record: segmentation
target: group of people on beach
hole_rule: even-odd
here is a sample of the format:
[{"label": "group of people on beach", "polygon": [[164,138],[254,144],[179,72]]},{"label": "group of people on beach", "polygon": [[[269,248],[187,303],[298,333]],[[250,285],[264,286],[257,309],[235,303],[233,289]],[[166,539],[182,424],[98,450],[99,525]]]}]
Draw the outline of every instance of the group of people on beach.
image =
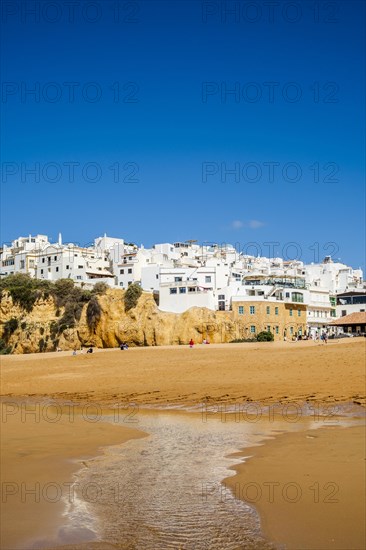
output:
[{"label": "group of people on beach", "polygon": [[[87,354],[90,354],[94,352],[93,348],[91,345],[86,351]],[[75,348],[72,353],[73,356],[76,356],[77,354],[77,349]],[[80,351],[81,355],[83,353],[83,349],[81,347]]]},{"label": "group of people on beach", "polygon": [[[189,342],[189,347],[192,348],[194,347],[194,342],[192,338],[191,338]],[[208,344],[210,343],[208,339],[203,339],[202,344]]]}]

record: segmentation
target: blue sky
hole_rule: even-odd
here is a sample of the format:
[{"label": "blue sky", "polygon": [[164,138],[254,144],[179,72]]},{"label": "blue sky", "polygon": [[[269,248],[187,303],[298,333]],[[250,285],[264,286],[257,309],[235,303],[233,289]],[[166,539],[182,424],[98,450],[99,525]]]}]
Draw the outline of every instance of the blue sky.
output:
[{"label": "blue sky", "polygon": [[[20,235],[43,233],[55,239],[61,230],[64,240],[86,244],[102,233],[147,245],[186,239],[232,243],[249,253],[256,250],[266,255],[272,242],[277,255],[296,256],[310,263],[330,254],[353,266],[365,268],[364,252],[365,88],[365,3],[360,1],[319,2],[316,14],[313,1],[281,2],[270,14],[267,2],[228,2],[226,7],[238,6],[235,14],[225,12],[225,1],[140,1],[136,2],[80,1],[72,14],[63,0],[25,3],[7,1],[2,3],[2,155],[2,242],[8,242]],[[114,10],[119,6],[119,21]]]}]

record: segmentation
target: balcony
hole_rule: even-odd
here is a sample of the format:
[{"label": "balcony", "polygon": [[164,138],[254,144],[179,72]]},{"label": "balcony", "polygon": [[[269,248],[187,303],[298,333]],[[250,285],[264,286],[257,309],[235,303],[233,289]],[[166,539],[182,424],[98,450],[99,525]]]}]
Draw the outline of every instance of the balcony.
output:
[{"label": "balcony", "polygon": [[243,280],[243,285],[248,286],[261,286],[263,285],[268,286],[272,286],[278,288],[287,288],[306,289],[305,279],[297,278],[268,278],[246,279]]}]

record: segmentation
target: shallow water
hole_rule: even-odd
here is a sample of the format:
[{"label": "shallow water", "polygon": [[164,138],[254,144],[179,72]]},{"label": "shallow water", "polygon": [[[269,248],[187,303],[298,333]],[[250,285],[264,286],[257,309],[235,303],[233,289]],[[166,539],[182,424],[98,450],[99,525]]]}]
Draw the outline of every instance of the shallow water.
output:
[{"label": "shallow water", "polygon": [[[226,413],[231,409],[227,403],[219,406],[202,405],[200,414],[182,410],[133,410],[138,414],[118,416],[120,423],[127,427],[141,429],[149,436],[139,439],[132,439],[121,445],[106,448],[102,456],[82,462],[74,461],[76,467],[69,493],[63,497],[64,513],[56,537],[32,539],[18,548],[37,549],[84,543],[83,548],[154,549],[211,550],[225,549],[271,549],[276,548],[261,536],[259,517],[254,508],[236,498],[222,482],[227,477],[236,474],[231,468],[247,457],[232,454],[259,443],[279,432],[321,428],[325,426],[351,426],[363,422],[364,412],[350,406],[327,409],[312,406],[307,409],[295,411],[292,404],[273,415],[270,407],[260,407],[261,414],[256,415],[256,403],[251,403],[249,411]],[[104,419],[115,423],[117,415],[105,411]],[[99,545],[98,541],[104,541],[107,545]]]},{"label": "shallow water", "polygon": [[227,457],[232,453],[258,442],[279,430],[293,431],[320,426],[308,419],[295,423],[281,421],[237,422],[224,422],[210,417],[205,423],[200,415],[169,413],[145,413],[139,414],[137,427],[149,433],[149,437],[129,441],[123,445],[109,448],[106,455],[88,461],[75,477],[75,495],[65,503],[68,523],[60,532],[59,543],[99,540],[115,544],[121,549],[182,549],[186,550],[227,549],[267,549],[275,547],[264,540],[261,534],[259,518],[255,510],[244,502],[237,500],[221,482],[224,478],[234,474],[229,468],[242,460],[239,456]]}]

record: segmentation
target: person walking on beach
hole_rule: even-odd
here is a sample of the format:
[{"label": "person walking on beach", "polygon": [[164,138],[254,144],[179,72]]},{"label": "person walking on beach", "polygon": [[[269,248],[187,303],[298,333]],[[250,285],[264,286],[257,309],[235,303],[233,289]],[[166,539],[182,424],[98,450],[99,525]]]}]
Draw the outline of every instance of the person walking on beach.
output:
[{"label": "person walking on beach", "polygon": [[191,339],[189,343],[190,348],[193,348],[194,344],[194,342],[192,338]]}]

